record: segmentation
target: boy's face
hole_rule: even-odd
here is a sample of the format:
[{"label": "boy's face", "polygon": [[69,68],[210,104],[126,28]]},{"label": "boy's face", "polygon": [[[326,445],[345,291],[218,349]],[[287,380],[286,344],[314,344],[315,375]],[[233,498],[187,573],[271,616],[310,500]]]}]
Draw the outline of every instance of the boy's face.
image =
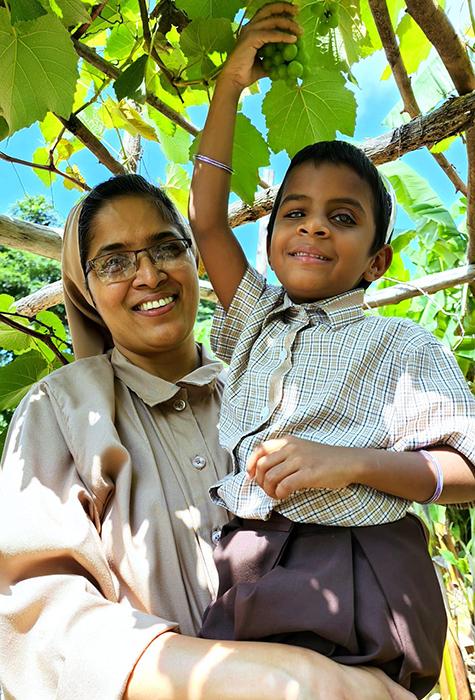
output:
[{"label": "boy's face", "polygon": [[271,267],[293,301],[301,303],[332,297],[354,288],[363,279],[371,282],[384,274],[390,264],[392,255],[390,246],[386,245],[375,254],[369,255],[375,236],[372,193],[368,184],[347,166],[323,163],[316,166],[310,161],[295,168],[288,178],[276,218],[268,252]]}]

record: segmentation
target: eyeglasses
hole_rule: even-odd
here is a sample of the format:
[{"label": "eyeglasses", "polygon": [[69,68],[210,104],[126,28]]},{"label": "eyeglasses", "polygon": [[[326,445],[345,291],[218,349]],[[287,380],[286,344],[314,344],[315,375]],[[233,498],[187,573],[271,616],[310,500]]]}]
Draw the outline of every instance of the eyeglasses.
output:
[{"label": "eyeglasses", "polygon": [[141,249],[124,251],[122,250],[100,255],[86,262],[85,273],[86,277],[93,269],[100,281],[106,285],[131,279],[135,276],[138,268],[137,257],[139,253],[145,252],[154,265],[158,266],[165,271],[172,269],[182,255],[192,246],[191,238],[171,238]]}]

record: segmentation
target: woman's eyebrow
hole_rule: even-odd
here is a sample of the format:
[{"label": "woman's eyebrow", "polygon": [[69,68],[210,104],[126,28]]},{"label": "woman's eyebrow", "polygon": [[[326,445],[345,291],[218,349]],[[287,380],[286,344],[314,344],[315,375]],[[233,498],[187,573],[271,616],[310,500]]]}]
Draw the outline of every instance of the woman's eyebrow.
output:
[{"label": "woman's eyebrow", "polygon": [[[101,255],[120,250],[134,250],[133,244],[127,241],[123,241],[121,242],[116,242],[104,245],[105,246],[100,247],[95,256],[98,257]],[[153,233],[146,237],[145,241],[146,245],[155,243],[165,238],[169,238],[171,237],[178,238],[179,234],[175,231],[171,230],[166,230],[159,232]]]}]

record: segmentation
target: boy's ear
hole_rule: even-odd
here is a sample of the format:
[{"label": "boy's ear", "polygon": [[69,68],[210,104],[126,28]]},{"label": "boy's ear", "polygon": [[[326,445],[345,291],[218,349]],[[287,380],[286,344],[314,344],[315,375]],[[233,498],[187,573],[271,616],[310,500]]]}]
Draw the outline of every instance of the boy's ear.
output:
[{"label": "boy's ear", "polygon": [[383,276],[391,264],[393,256],[393,252],[392,248],[389,244],[385,244],[372,258],[363,276],[364,279],[369,282],[373,282]]}]

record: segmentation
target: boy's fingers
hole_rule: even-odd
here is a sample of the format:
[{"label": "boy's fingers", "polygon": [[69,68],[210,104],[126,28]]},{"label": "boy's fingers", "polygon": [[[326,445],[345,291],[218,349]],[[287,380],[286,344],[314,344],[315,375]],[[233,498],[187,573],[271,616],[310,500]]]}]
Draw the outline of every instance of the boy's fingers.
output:
[{"label": "boy's fingers", "polygon": [[288,18],[281,16],[273,16],[273,17],[261,19],[259,21],[248,24],[242,30],[241,35],[253,32],[262,32],[266,30],[272,30],[276,31],[280,29],[290,34],[289,36],[293,35],[298,36],[302,34],[302,29],[299,24],[290,18]]},{"label": "boy's fingers", "polygon": [[295,5],[291,3],[285,2],[278,2],[265,5],[256,12],[253,17],[252,21],[256,18],[266,17],[278,14],[288,14],[295,15],[299,12],[299,8]]}]

